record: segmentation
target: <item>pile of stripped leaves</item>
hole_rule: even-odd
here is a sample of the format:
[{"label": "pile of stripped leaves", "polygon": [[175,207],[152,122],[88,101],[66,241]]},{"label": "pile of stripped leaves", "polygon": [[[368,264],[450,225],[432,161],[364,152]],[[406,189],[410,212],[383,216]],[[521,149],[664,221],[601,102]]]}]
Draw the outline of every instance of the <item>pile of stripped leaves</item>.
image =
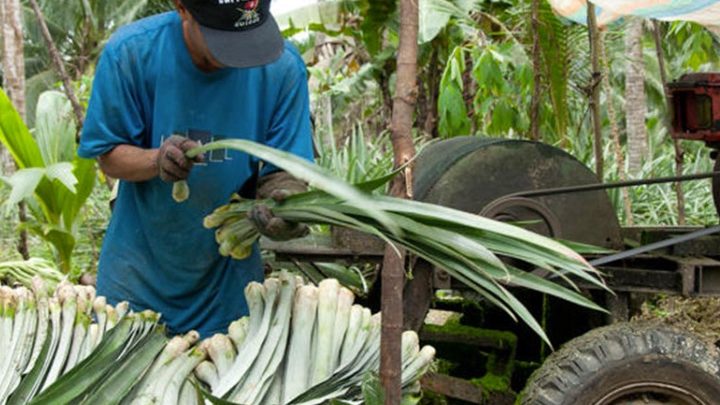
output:
[{"label": "pile of stripped leaves", "polygon": [[[62,282],[53,292],[39,278],[33,279],[33,289],[0,287],[0,404],[199,404],[205,402],[252,404],[320,404],[332,399],[352,403],[361,403],[360,387],[367,375],[379,371],[380,318],[361,306],[353,305],[354,295],[335,280],[324,280],[319,286],[307,285],[298,276],[282,273],[279,277],[248,285],[245,291],[251,315],[231,323],[228,335],[218,334],[201,341],[195,331],[169,339],[159,321],[161,315],[148,311],[133,313],[125,302],[112,307],[91,288]],[[418,392],[418,379],[429,369],[435,350],[428,346],[420,349],[417,334],[407,331],[403,336],[403,385],[406,393]]]},{"label": "pile of stripped leaves", "polygon": [[129,391],[130,385],[119,377],[126,377],[128,365],[141,353],[157,354],[166,341],[163,327],[158,325],[159,315],[153,312],[129,313],[127,302],[114,306],[108,305],[103,297],[96,297],[94,288],[61,282],[55,291],[50,291],[42,278],[36,277],[32,283],[32,291],[24,287],[14,288],[0,287],[0,300],[2,304],[2,315],[0,319],[0,369],[0,402],[11,404],[37,403],[60,404],[81,402],[89,404],[106,403],[101,400],[110,388],[119,393]]},{"label": "pile of stripped leaves", "polygon": [[[300,278],[284,273],[277,279],[268,279],[264,284],[252,283],[245,289],[251,315],[230,325],[229,336],[217,335],[204,342],[213,363],[201,363],[196,370],[198,377],[210,386],[214,396],[227,398],[233,402],[244,404],[320,404],[332,399],[341,399],[349,403],[361,403],[360,387],[367,372],[378,372],[380,363],[380,315],[371,315],[369,309],[353,304],[354,294],[333,279],[325,279],[317,286],[303,284]],[[402,380],[404,391],[410,393],[419,391],[418,380],[429,368],[435,353],[431,346],[420,348],[417,333],[410,331],[403,333],[403,367]]]},{"label": "pile of stripped leaves", "polygon": [[55,264],[45,259],[37,258],[34,257],[27,260],[17,260],[0,262],[0,279],[5,284],[12,284],[19,283],[27,287],[31,287],[32,279],[36,276],[40,276],[53,290],[65,277],[58,269]]}]

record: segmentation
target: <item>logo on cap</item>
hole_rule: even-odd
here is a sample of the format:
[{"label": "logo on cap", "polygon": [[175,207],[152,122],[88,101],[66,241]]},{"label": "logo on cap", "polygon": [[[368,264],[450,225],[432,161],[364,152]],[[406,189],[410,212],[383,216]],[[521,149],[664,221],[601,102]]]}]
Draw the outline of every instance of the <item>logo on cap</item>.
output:
[{"label": "logo on cap", "polygon": [[234,24],[235,28],[241,28],[256,24],[260,22],[261,18],[259,13],[257,9],[259,5],[260,0],[249,0],[242,2],[241,7],[236,9],[240,12],[240,16]]}]

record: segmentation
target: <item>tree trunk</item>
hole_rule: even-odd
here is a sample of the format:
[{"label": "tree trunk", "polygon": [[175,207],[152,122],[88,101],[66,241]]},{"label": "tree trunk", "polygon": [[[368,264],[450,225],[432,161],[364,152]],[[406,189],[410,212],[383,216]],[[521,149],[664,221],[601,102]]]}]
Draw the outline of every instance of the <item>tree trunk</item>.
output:
[{"label": "tree trunk", "polygon": [[[662,46],[660,30],[660,25],[657,20],[653,20],[653,31],[659,68],[660,73],[666,100],[668,106],[667,111],[672,111],[671,102],[671,97],[668,91],[667,82],[668,84],[664,58],[664,52]],[[678,225],[684,225],[686,220],[684,192],[681,181],[674,184],[677,199],[678,219]],[[675,162],[676,176],[681,176],[684,170],[683,167],[684,154],[679,140],[674,138],[672,140],[675,152]],[[671,132],[672,127],[669,113],[667,113],[665,119],[669,134]]]},{"label": "tree trunk", "polygon": [[[625,160],[621,145],[620,132],[617,123],[617,116],[613,101],[613,90],[610,80],[610,62],[605,41],[605,32],[603,34],[600,42],[603,50],[602,54],[603,56],[603,86],[606,96],[606,104],[608,118],[610,126],[611,138],[617,165],[617,174],[619,181],[625,181],[627,178],[625,170]],[[621,189],[624,211],[626,225],[631,226],[634,224],[632,213],[632,206],[629,194],[629,190],[627,187]]]},{"label": "tree trunk", "polygon": [[531,118],[530,139],[534,141],[540,141],[539,131],[540,109],[541,85],[541,59],[539,37],[539,5],[540,0],[532,0],[531,27],[531,35],[533,39],[532,59],[533,61],[533,90],[530,115]]},{"label": "tree trunk", "polygon": [[[418,7],[417,0],[400,0],[400,40],[397,61],[397,77],[391,127],[395,166],[399,167],[411,161],[415,154],[412,133],[413,118],[417,97],[417,59]],[[401,339],[403,323],[403,297],[405,253],[398,255],[389,245],[385,252],[382,274],[382,332],[380,377],[385,393],[385,405],[396,405],[401,403]],[[412,175],[411,166],[407,166],[402,176],[395,177],[391,189],[391,194],[397,197],[412,198]]]},{"label": "tree trunk", "polygon": [[[3,42],[2,46],[3,50],[3,86],[15,108],[24,121],[26,112],[25,75],[24,47],[22,25],[22,8],[19,0],[0,0],[0,14],[2,18]],[[28,239],[27,230],[20,231],[17,250],[25,260],[29,259]],[[4,172],[9,173],[15,170],[8,152],[2,148],[4,154],[2,158]],[[18,212],[20,222],[26,222],[26,209],[24,203],[19,203]]]},{"label": "tree trunk", "polygon": [[604,163],[602,137],[600,106],[601,78],[600,68],[599,30],[597,24],[595,12],[595,7],[593,3],[587,2],[587,18],[591,56],[592,73],[590,87],[591,94],[590,98],[590,102],[594,139],[595,173],[601,182],[604,177]]},{"label": "tree trunk", "polygon": [[2,21],[3,34],[3,86],[10,99],[20,115],[25,120],[26,103],[25,98],[25,75],[23,35],[22,30],[22,9],[19,0],[1,0],[3,23]]},{"label": "tree trunk", "polygon": [[626,68],[625,105],[626,116],[628,168],[629,173],[634,176],[640,172],[644,160],[648,152],[648,145],[646,123],[646,115],[647,111],[644,81],[644,68],[642,39],[643,35],[643,20],[639,18],[631,18],[627,26],[625,36],[625,48],[627,57]]}]

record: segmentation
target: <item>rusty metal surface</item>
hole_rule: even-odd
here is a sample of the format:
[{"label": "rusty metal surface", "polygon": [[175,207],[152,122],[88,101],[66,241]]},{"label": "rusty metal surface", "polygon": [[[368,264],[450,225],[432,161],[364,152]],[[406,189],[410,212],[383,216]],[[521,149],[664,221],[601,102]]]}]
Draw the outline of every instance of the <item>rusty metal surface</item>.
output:
[{"label": "rusty metal surface", "polygon": [[591,260],[590,264],[594,266],[598,266],[611,263],[642,254],[653,252],[665,248],[670,248],[679,244],[712,235],[720,233],[720,225],[708,228],[702,228],[693,232],[676,236],[668,239],[652,243],[628,250]]},{"label": "rusty metal surface", "polygon": [[482,388],[466,380],[442,374],[434,373],[428,373],[420,380],[423,390],[443,395],[452,399],[464,401],[471,404],[490,405],[511,405],[515,403],[516,396],[511,392],[493,392],[487,393],[483,392]]},{"label": "rusty metal surface", "polygon": [[[622,234],[624,239],[632,240],[639,244],[644,245],[669,239],[677,236],[686,234],[703,229],[703,227],[697,226],[674,226],[670,227],[654,226],[650,227],[642,226],[626,227],[622,229]],[[716,256],[720,257],[720,235],[709,235],[679,243],[659,251],[661,253],[676,256]]]},{"label": "rusty metal surface", "polygon": [[609,293],[609,292],[605,294],[606,302],[605,302],[607,311],[606,320],[608,324],[620,322],[627,322],[630,318],[630,313],[629,306],[630,294],[626,292]]},{"label": "rusty metal surface", "polygon": [[689,257],[680,259],[679,258],[680,270],[683,275],[683,295],[688,296],[716,296],[720,295],[720,261],[711,258],[703,257]]},{"label": "rusty metal surface", "polygon": [[668,84],[672,110],[672,138],[700,140],[708,142],[715,142],[720,140],[720,129],[717,124],[720,119],[720,73],[686,73],[676,81]]},{"label": "rusty metal surface", "polygon": [[260,240],[262,249],[274,252],[278,261],[325,262],[337,262],[335,261],[354,263],[366,262],[371,263],[381,263],[383,259],[384,249],[376,249],[356,250],[348,248],[340,248],[334,245],[329,237],[314,236],[283,242],[278,242],[270,240],[264,238]]},{"label": "rusty metal surface", "polygon": [[421,380],[422,389],[452,398],[461,400],[476,404],[485,404],[484,400],[483,391],[480,387],[466,380],[442,374],[434,373],[427,373]]},{"label": "rusty metal surface", "polygon": [[[504,334],[503,332],[493,330],[491,334],[485,333],[476,333],[472,334],[462,333],[454,333],[446,331],[429,331],[424,329],[419,332],[420,340],[429,344],[445,343],[456,344],[460,344],[468,346],[474,346],[478,348],[512,352],[516,344],[516,339],[514,335],[508,332]],[[476,330],[483,331],[481,328]]]},{"label": "rusty metal surface", "polygon": [[[609,288],[614,291],[652,293],[661,293],[676,294],[681,293],[683,286],[682,274],[676,270],[658,270],[639,268],[604,267],[599,269],[605,274],[604,278]],[[596,289],[599,287],[579,281],[577,285],[587,289]]]},{"label": "rusty metal surface", "polygon": [[331,226],[331,236],[332,244],[337,247],[355,252],[379,252],[384,250],[385,246],[385,242],[380,238],[358,231],[341,227]]},{"label": "rusty metal surface", "polygon": [[426,316],[431,304],[433,295],[433,272],[432,267],[429,263],[422,261],[418,261],[412,270],[412,277],[406,283],[403,295],[404,305],[404,312],[403,321],[405,330],[412,330],[419,331],[423,324]]}]

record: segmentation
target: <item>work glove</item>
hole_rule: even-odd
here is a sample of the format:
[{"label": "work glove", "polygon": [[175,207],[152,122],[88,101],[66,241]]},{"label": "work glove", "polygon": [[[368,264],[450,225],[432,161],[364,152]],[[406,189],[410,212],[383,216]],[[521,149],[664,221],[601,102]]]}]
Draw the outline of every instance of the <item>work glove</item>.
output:
[{"label": "work glove", "polygon": [[[261,204],[256,204],[248,213],[248,218],[258,231],[262,235],[276,241],[285,241],[306,236],[309,234],[309,228],[304,224],[287,221],[275,216],[272,211],[267,205]],[[258,184],[257,199],[271,198],[278,203],[282,203],[285,199],[294,194],[305,192],[307,188],[306,184],[294,178],[285,172],[276,172],[259,179]]]},{"label": "work glove", "polygon": [[200,145],[198,143],[180,135],[172,135],[163,142],[159,149],[157,160],[157,165],[159,169],[159,177],[166,182],[175,182],[187,179],[194,163],[202,162],[204,158],[202,154],[193,159],[189,159],[184,155],[187,151]]}]

